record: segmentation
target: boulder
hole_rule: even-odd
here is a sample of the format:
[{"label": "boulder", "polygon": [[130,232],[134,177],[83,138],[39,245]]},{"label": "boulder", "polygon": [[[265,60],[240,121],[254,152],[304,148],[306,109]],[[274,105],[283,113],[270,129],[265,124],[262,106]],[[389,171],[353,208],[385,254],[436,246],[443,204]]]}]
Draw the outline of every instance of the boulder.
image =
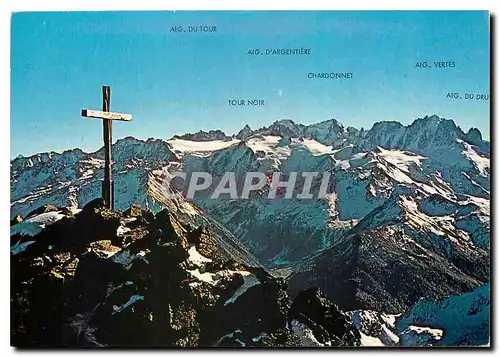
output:
[{"label": "boulder", "polygon": [[139,204],[134,204],[133,205],[123,212],[123,216],[128,217],[137,217],[142,216],[142,210]]}]

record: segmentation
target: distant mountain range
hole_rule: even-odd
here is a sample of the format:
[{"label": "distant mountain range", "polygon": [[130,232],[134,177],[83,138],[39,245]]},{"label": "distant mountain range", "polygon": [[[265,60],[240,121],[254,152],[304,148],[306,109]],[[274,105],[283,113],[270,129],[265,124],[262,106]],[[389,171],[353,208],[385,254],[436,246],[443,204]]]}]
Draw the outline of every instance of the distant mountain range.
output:
[{"label": "distant mountain range", "polygon": [[[376,338],[378,343],[395,344],[382,329],[388,329],[401,338],[404,330],[408,344],[486,344],[484,337],[490,320],[481,314],[481,337],[466,339],[468,321],[465,317],[456,338],[437,336],[433,328],[441,331],[452,328],[428,319],[425,332],[409,326],[380,324],[373,331],[365,327],[369,320],[383,321],[381,316],[404,314],[422,299],[460,299],[473,291],[488,295],[482,287],[490,282],[490,143],[483,140],[480,131],[474,128],[465,133],[452,121],[432,115],[417,119],[407,127],[397,122],[377,122],[368,130],[345,127],[334,119],[311,125],[298,124],[290,120],[279,120],[266,127],[254,130],[247,125],[235,135],[229,136],[219,130],[176,136],[169,140],[149,139],[145,141],[129,137],[117,141],[113,146],[116,209],[123,211],[135,203],[156,213],[168,205],[164,181],[171,171],[206,171],[219,178],[227,171],[235,172],[240,179],[248,171],[280,172],[286,177],[292,172],[331,172],[330,199],[299,200],[280,197],[270,201],[265,194],[268,187],[250,200],[212,199],[203,196],[183,204],[188,215],[196,208],[225,228],[273,275],[287,278],[292,297],[306,288],[318,287],[343,310],[357,311],[358,325],[366,338]],[[40,206],[48,204],[75,209],[100,196],[104,162],[102,149],[92,153],[74,149],[59,153],[52,152],[17,158],[11,161],[11,219],[18,215],[24,217]],[[29,219],[12,227],[12,234],[28,232]]]},{"label": "distant mountain range", "polygon": [[[466,134],[451,120],[442,119],[435,115],[431,115],[414,121],[412,125],[405,126],[395,121],[384,121],[375,123],[370,130],[358,129],[351,127],[345,128],[337,119],[332,119],[315,124],[309,125],[298,124],[289,119],[277,120],[270,126],[254,130],[247,124],[235,135],[228,135],[220,130],[200,131],[193,134],[176,135],[171,139],[181,139],[193,141],[205,141],[238,139],[243,140],[257,134],[265,135],[284,136],[299,138],[310,138],[326,145],[340,146],[345,140],[350,142],[366,140],[376,144],[385,144],[381,140],[392,146],[402,148],[414,148],[416,144],[412,142],[413,136],[423,129],[430,129],[429,124],[433,122],[436,127],[427,135],[434,136],[440,134],[438,130],[451,130],[451,136],[456,136],[469,143],[487,151],[489,150],[489,143],[483,141],[480,131],[476,128],[471,128]],[[385,132],[391,132],[392,138],[383,138]],[[392,140],[389,144],[388,139]]]}]

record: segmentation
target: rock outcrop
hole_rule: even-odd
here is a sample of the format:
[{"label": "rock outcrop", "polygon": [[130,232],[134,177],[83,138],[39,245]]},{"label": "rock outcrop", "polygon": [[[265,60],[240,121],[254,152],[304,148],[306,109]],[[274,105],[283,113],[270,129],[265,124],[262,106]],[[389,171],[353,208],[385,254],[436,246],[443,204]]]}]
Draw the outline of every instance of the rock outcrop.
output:
[{"label": "rock outcrop", "polygon": [[[262,268],[245,265],[220,248],[209,228],[203,226],[195,227],[172,211],[164,210],[155,215],[135,205],[122,214],[101,208],[99,200],[93,200],[77,214],[62,217],[34,236],[14,235],[18,248],[12,252],[11,301],[11,344],[17,347],[224,347],[302,346],[301,339],[293,330],[291,322],[297,320],[312,328],[316,337],[326,345],[355,345],[355,332],[349,331],[344,316],[319,293],[307,292],[297,298],[291,307],[284,280],[272,276]],[[312,299],[313,305],[309,306],[304,299]]]}]

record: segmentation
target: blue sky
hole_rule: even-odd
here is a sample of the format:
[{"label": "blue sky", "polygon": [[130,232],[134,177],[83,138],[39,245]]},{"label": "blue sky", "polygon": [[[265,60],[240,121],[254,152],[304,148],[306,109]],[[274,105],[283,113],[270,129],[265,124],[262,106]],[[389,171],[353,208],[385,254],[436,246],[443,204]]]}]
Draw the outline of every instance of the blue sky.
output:
[{"label": "blue sky", "polygon": [[[80,117],[80,109],[101,109],[101,85],[111,85],[111,110],[133,114],[133,122],[114,122],[113,140],[130,135],[140,138],[152,137],[166,139],[174,135],[201,130],[220,129],[231,135],[247,124],[256,129],[284,118],[307,124],[335,118],[347,126],[370,128],[378,120],[397,120],[407,125],[418,117],[435,114],[452,119],[465,130],[473,126],[479,128],[485,138],[489,139],[489,101],[445,98],[448,92],[489,94],[489,17],[487,12],[344,12],[178,12],[74,12],[16,13],[12,18],[11,71],[11,157],[45,151],[57,151],[77,147],[87,150],[95,150],[102,146],[102,125],[100,121]],[[311,55],[293,56],[254,56],[246,54],[249,49],[292,48],[311,48]],[[174,33],[169,31],[175,25],[188,26],[205,25],[218,27],[215,33]],[[309,72],[353,72],[353,78],[348,80],[308,79]],[[266,104],[261,107],[237,107],[228,105],[228,99],[262,99]],[[414,68],[417,61],[454,61],[454,68]]]}]

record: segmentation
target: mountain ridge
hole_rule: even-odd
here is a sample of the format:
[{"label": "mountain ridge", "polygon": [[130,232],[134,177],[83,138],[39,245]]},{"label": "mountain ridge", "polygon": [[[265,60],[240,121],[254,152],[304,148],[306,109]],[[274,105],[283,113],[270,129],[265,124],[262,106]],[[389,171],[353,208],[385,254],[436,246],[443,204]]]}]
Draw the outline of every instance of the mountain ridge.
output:
[{"label": "mountain ridge", "polygon": [[[132,138],[138,141],[144,142],[148,142],[152,140],[159,140],[165,142],[175,139],[181,139],[197,141],[220,140],[230,140],[231,138],[246,139],[253,135],[269,132],[270,128],[275,124],[279,124],[284,121],[301,128],[309,128],[326,124],[332,124],[340,127],[346,131],[354,131],[365,138],[367,132],[372,131],[377,125],[386,125],[382,123],[394,123],[406,128],[412,125],[418,120],[430,120],[435,119],[452,121],[463,137],[467,139],[465,141],[477,146],[480,144],[489,146],[491,142],[483,139],[481,131],[478,128],[472,127],[466,133],[451,119],[442,118],[436,115],[427,115],[423,117],[415,119],[411,124],[404,125],[397,121],[378,121],[374,123],[370,129],[366,129],[362,128],[358,129],[351,126],[346,127],[340,122],[334,118],[307,125],[296,123],[290,119],[285,119],[277,120],[267,127],[265,126],[259,129],[254,130],[247,124],[237,133],[229,135],[218,129],[212,129],[208,131],[201,130],[195,133],[187,133],[179,135],[175,135],[168,139],[155,138],[141,139],[130,136],[118,139],[112,144],[115,145],[120,141],[128,138]],[[92,151],[85,151],[77,147],[67,149],[60,151],[44,151],[28,155],[17,155],[14,159],[10,159],[11,163],[16,160],[34,158],[44,154],[51,155],[63,154],[77,150],[87,154],[95,154],[104,148],[102,147]]]}]

